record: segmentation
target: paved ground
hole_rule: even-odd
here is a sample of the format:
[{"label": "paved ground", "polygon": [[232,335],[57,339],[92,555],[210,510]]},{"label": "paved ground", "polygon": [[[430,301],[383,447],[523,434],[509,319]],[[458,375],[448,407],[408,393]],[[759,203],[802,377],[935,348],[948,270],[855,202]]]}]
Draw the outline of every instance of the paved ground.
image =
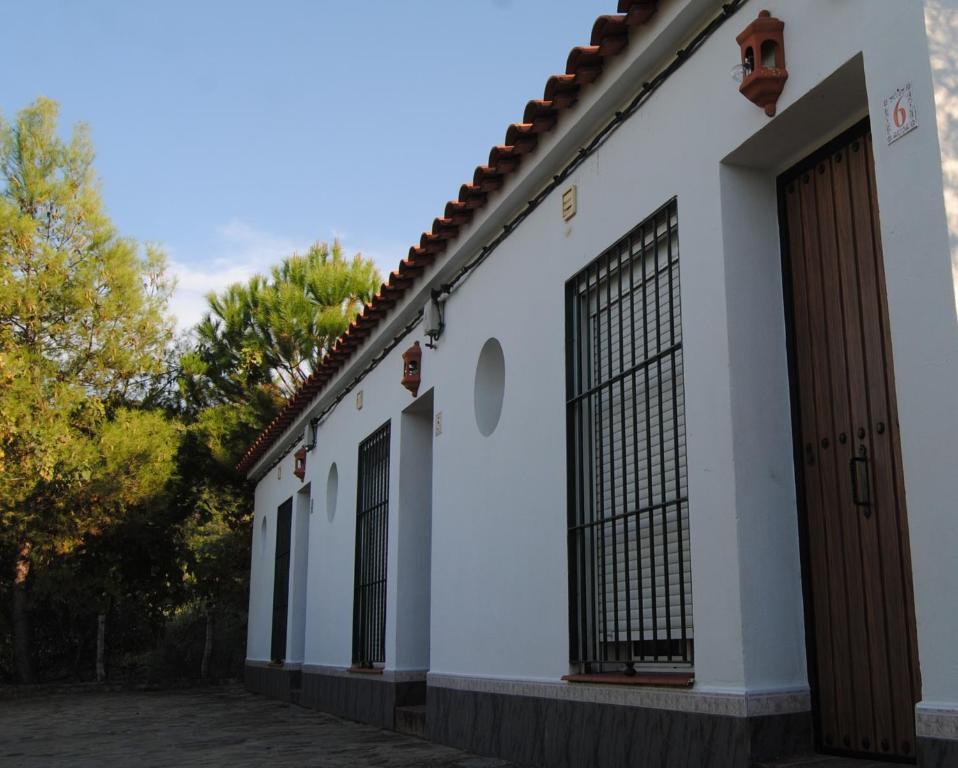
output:
[{"label": "paved ground", "polygon": [[836,757],[814,756],[815,757],[797,758],[778,762],[757,764],[756,768],[891,768],[892,764],[885,762],[876,762],[868,760],[860,760]]},{"label": "paved ground", "polygon": [[195,766],[241,768],[264,766],[271,768],[382,766],[388,768],[517,768],[503,761],[476,757],[451,749],[250,694],[238,686],[161,692],[87,692],[0,699],[0,767],[9,768],[87,768],[113,766],[136,768]]}]

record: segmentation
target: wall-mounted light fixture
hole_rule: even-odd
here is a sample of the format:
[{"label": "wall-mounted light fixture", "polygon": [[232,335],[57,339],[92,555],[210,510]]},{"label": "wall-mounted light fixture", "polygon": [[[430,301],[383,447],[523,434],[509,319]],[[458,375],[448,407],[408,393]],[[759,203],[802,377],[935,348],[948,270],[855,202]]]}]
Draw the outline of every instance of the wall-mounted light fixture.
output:
[{"label": "wall-mounted light fixture", "polygon": [[319,418],[313,418],[309,420],[306,431],[306,442],[305,449],[307,452],[311,451],[316,447]]},{"label": "wall-mounted light fixture", "polygon": [[433,289],[430,300],[426,304],[423,310],[423,322],[424,334],[431,340],[425,345],[431,349],[436,349],[436,342],[441,335],[444,329],[444,303],[440,302],[441,291]]},{"label": "wall-mounted light fixture", "polygon": [[741,76],[740,93],[756,105],[763,108],[769,118],[775,115],[777,101],[783,90],[788,74],[785,63],[783,32],[784,22],[771,16],[769,11],[761,10],[759,16],[735,39],[740,46],[741,63],[736,69]]},{"label": "wall-mounted light fixture", "polygon": [[307,448],[304,446],[297,450],[294,454],[294,473],[301,481],[305,478]]},{"label": "wall-mounted light fixture", "polygon": [[401,384],[405,387],[412,393],[413,397],[417,396],[419,387],[421,383],[421,369],[422,351],[417,340],[413,346],[406,350],[402,355],[403,363],[403,374]]}]

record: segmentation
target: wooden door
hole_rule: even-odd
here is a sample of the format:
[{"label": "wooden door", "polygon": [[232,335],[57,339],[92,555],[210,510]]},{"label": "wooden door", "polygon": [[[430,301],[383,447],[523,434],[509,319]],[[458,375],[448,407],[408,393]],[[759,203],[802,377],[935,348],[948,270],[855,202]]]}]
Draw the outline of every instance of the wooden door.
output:
[{"label": "wooden door", "polygon": [[277,513],[277,525],[275,559],[271,648],[271,660],[276,661],[285,660],[287,640],[288,607],[291,537],[292,498],[289,498],[279,507]]},{"label": "wooden door", "polygon": [[909,761],[915,758],[914,705],[920,698],[910,556],[871,137],[865,122],[780,177],[779,188],[789,322],[798,487],[804,525],[804,564],[810,672],[815,702],[818,747],[822,750]]}]

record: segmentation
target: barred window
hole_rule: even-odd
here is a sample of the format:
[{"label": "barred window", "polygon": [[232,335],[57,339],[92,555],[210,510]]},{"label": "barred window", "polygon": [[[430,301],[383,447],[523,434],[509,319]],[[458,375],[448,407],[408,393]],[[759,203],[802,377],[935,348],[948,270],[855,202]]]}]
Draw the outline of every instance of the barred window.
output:
[{"label": "barred window", "polygon": [[693,647],[682,346],[679,283],[677,203],[672,200],[567,282],[567,403],[570,600],[570,652],[573,663],[582,665],[586,672],[631,671],[639,664],[690,665]]},{"label": "barred window", "polygon": [[388,422],[359,444],[355,555],[355,563],[352,660],[355,666],[369,667],[385,662],[385,642],[389,475],[390,423]]}]

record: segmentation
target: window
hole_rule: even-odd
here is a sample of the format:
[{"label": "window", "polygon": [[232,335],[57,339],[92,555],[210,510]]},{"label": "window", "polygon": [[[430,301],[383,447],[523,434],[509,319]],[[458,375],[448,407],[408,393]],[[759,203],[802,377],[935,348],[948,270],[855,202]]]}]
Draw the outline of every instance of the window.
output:
[{"label": "window", "polygon": [[390,425],[388,422],[359,445],[356,533],[353,633],[353,665],[368,667],[385,661],[386,576],[387,558]]},{"label": "window", "polygon": [[484,344],[480,352],[475,375],[474,392],[474,404],[476,424],[481,434],[488,437],[495,431],[502,413],[505,381],[505,362],[502,348],[497,338],[489,338]]},{"label": "window", "polygon": [[338,498],[338,470],[337,465],[334,461],[330,467],[327,480],[326,491],[326,512],[329,522],[332,522],[335,516]]},{"label": "window", "polygon": [[588,672],[616,671],[630,673],[637,664],[690,664],[692,660],[692,626],[682,345],[679,287],[677,207],[674,199],[567,282],[567,402],[570,598],[570,650],[572,661]]}]

